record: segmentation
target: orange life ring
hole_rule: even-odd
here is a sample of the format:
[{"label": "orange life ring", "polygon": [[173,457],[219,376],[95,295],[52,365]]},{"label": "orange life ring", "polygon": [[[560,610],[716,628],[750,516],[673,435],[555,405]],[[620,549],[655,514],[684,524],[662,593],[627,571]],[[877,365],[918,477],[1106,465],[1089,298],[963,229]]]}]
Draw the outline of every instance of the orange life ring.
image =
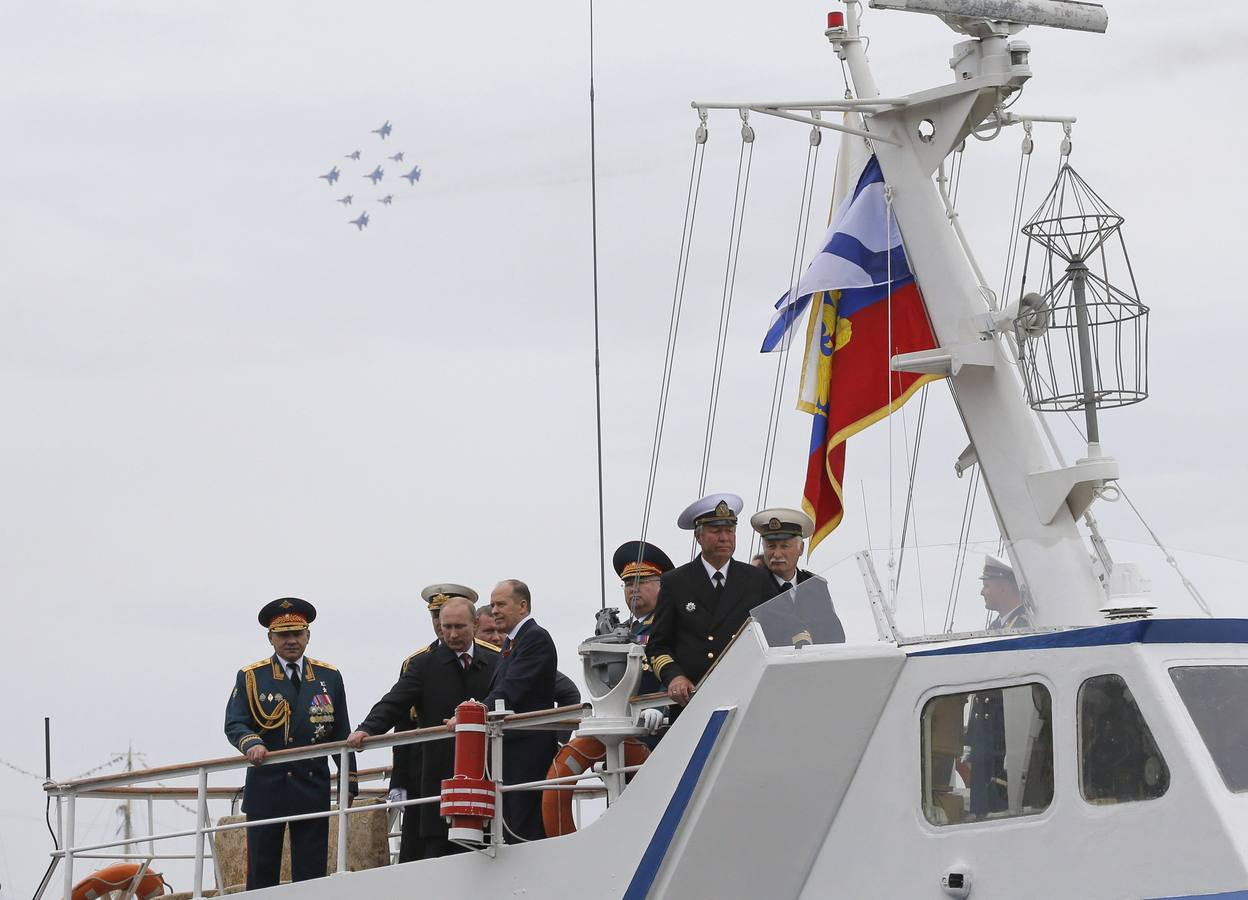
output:
[{"label": "orange life ring", "polygon": [[[123,891],[129,886],[140,869],[140,865],[131,863],[116,863],[91,874],[74,886],[72,893],[72,900],[92,900],[109,895],[113,891]],[[160,874],[147,870],[140,880],[134,895],[139,900],[149,900],[160,896],[164,893],[165,881]]]},{"label": "orange life ring", "polygon": [[[557,754],[547,774],[547,778],[552,779],[578,775],[605,758],[605,747],[596,737],[574,737]],[[548,838],[576,832],[576,827],[572,813],[573,792],[568,790],[547,790],[542,793],[542,812],[544,828]],[[623,743],[626,766],[640,765],[646,761],[650,752],[648,747],[635,738],[628,738]]]}]

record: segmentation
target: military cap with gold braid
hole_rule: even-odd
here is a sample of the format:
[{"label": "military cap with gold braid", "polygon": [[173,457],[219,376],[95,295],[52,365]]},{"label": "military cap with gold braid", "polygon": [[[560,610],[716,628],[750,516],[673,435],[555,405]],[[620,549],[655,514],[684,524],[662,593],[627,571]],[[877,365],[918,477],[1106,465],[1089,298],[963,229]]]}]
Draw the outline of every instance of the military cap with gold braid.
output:
[{"label": "military cap with gold braid", "polygon": [[621,545],[613,554],[613,568],[621,579],[639,578],[661,575],[674,567],[669,557],[658,547],[648,542],[630,541]]},{"label": "military cap with gold braid", "polygon": [[699,526],[736,524],[738,515],[743,506],[743,499],[737,495],[729,493],[713,493],[702,498],[689,505],[678,517],[678,527],[684,530],[693,530]]},{"label": "military cap with gold braid", "polygon": [[305,630],[316,617],[317,613],[313,604],[299,598],[287,597],[272,601],[263,607],[258,616],[259,623],[272,632],[279,632]]},{"label": "military cap with gold braid", "polygon": [[426,602],[431,612],[439,610],[453,597],[461,597],[467,599],[474,604],[478,601],[478,593],[468,586],[452,583],[437,583],[425,587],[421,592],[422,599]]},{"label": "military cap with gold braid", "polygon": [[765,540],[785,540],[791,538],[809,538],[814,532],[814,520],[802,510],[776,507],[762,510],[754,514],[750,519],[753,529]]}]

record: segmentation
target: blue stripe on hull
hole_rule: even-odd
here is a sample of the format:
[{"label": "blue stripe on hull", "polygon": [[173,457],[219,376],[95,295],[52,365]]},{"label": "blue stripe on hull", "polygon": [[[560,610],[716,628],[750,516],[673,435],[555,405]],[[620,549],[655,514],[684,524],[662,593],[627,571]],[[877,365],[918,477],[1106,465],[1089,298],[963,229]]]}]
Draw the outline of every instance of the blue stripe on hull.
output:
[{"label": "blue stripe on hull", "polygon": [[1248,900],[1248,890],[1242,890],[1212,894],[1189,895],[1159,898],[1154,898],[1154,900]]},{"label": "blue stripe on hull", "polygon": [[730,711],[726,709],[718,709],[712,713],[661,819],[624,895],[625,900],[643,900],[647,897],[695,790],[707,762]]},{"label": "blue stripe on hull", "polygon": [[941,647],[913,652],[909,656],[939,656],[1023,650],[1052,649],[1130,644],[1248,643],[1248,619],[1150,619],[1056,632],[1008,637],[970,645]]}]

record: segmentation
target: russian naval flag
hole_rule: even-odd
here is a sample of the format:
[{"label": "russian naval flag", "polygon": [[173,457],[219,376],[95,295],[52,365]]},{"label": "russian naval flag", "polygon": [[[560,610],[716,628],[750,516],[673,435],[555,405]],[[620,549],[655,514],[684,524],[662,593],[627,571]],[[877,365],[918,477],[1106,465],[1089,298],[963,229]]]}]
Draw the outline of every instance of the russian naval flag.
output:
[{"label": "russian naval flag", "polygon": [[937,347],[919,289],[908,264],[899,230],[888,207],[883,176],[876,157],[868,158],[849,195],[837,207],[821,248],[791,295],[787,293],[776,303],[777,313],[763,343],[763,353],[783,349],[792,338],[793,324],[808,309],[806,344],[798,408],[813,415],[803,506],[816,522],[810,550],[840,524],[843,516],[843,480],[847,439],[900,407],[921,385],[940,376],[888,371],[892,355]]}]

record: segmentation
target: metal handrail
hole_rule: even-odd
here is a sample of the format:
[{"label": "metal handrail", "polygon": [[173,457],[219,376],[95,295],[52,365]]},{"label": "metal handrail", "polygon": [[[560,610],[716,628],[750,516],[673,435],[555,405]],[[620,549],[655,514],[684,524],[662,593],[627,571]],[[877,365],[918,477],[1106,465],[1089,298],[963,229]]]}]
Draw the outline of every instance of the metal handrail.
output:
[{"label": "metal handrail", "polygon": [[[94,851],[149,842],[148,855],[124,854],[122,858],[190,858],[194,860],[193,897],[202,898],[205,843],[220,832],[334,816],[338,817],[338,873],[346,872],[347,816],[357,812],[374,812],[439,802],[438,796],[349,808],[339,804],[339,809],[212,826],[207,821],[208,777],[209,773],[249,768],[252,764],[244,757],[232,756],[60,782],[49,781],[44,784],[45,792],[57,798],[58,832],[63,849],[52,852],[54,865],[64,862],[64,897],[69,900],[73,889],[73,861],[75,857],[96,858]],[[92,845],[73,846],[77,798],[108,798],[138,783],[196,775],[196,824],[194,829],[121,839]],[[489,713],[489,724],[498,774],[501,770],[501,738],[504,731],[525,730],[563,730],[576,727],[587,713],[588,705],[577,705],[517,714]],[[311,747],[274,751],[267,754],[262,766],[338,755],[337,793],[340,797],[349,794],[350,756],[354,751],[344,740]],[[445,725],[366,737],[360,750],[410,745],[453,737],[453,731]],[[195,838],[195,854],[170,856],[154,854],[154,841],[191,836]],[[149,808],[155,796],[186,796],[189,790],[159,787],[146,789]],[[535,782],[521,785],[498,785],[498,792],[536,788],[546,782]],[[551,786],[561,782],[599,776],[599,772],[590,771],[570,779],[553,779]],[[35,897],[39,900],[46,889],[47,881]],[[502,816],[499,802],[495,817]],[[211,792],[220,798],[220,788]],[[382,777],[371,772],[369,777]]]}]

